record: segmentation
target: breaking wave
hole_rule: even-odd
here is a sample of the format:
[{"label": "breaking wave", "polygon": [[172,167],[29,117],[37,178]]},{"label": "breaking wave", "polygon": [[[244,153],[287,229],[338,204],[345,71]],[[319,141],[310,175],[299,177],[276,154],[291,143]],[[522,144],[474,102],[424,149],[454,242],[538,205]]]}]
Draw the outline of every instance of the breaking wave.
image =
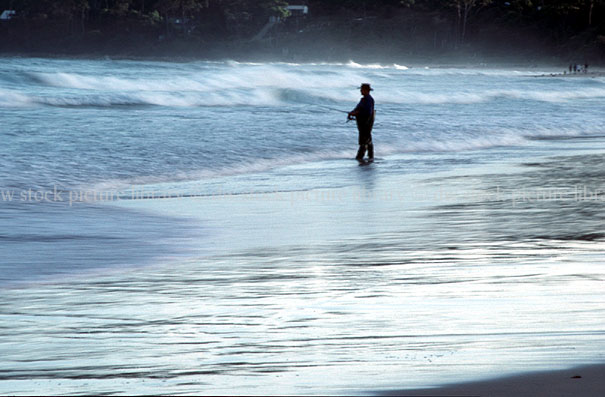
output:
[{"label": "breaking wave", "polygon": [[[473,104],[504,100],[524,101],[528,100],[553,103],[605,97],[605,87],[601,84],[584,85],[581,89],[552,85],[537,89],[535,84],[527,89],[492,89],[487,80],[491,76],[527,77],[527,72],[506,70],[414,68],[397,64],[329,63],[304,64],[290,63],[241,63],[230,61],[219,63],[198,62],[182,66],[140,64],[137,68],[130,67],[98,69],[86,73],[72,70],[56,72],[40,71],[0,73],[0,107],[56,106],[60,107],[163,106],[167,107],[232,106],[271,106],[352,103],[358,100],[357,88],[360,82],[371,82],[375,88],[375,98],[379,104],[424,105],[459,104]],[[440,91],[426,91],[417,80],[430,81],[451,74],[474,79],[486,79],[483,85],[474,85],[470,88],[462,82],[448,89],[441,89],[438,84],[431,84]]]},{"label": "breaking wave", "polygon": [[[91,76],[67,73],[37,74],[36,79],[45,88],[24,90],[0,89],[0,107],[53,106],[75,107],[80,106],[157,106],[180,107],[215,106],[272,106],[345,103],[349,104],[357,100],[356,89],[350,82],[370,80],[362,74],[345,72],[341,75],[331,73],[327,75],[286,72],[274,73],[266,77],[266,71],[249,72],[243,73],[223,73],[212,78],[196,76],[175,76],[163,79],[130,78],[106,76]],[[410,105],[473,104],[504,100],[512,100],[563,103],[581,99],[596,99],[605,98],[605,87],[585,87],[581,90],[549,89],[540,90],[500,89],[442,91],[438,92],[424,92],[411,88],[390,88],[387,80],[376,85],[375,97],[378,103]]]}]

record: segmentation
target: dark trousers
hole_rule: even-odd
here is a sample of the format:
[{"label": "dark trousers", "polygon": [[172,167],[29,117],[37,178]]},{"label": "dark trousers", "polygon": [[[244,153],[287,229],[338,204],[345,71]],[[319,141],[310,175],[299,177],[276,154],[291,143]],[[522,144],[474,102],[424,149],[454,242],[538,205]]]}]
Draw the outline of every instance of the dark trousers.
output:
[{"label": "dark trousers", "polygon": [[365,154],[367,149],[367,151],[369,160],[373,160],[374,156],[374,148],[372,143],[370,139],[370,142],[359,146],[359,148],[356,157],[357,160],[363,160]]},{"label": "dark trousers", "polygon": [[363,160],[365,154],[367,149],[369,160],[373,160],[374,156],[374,149],[372,141],[372,137],[371,133],[373,125],[373,116],[371,119],[361,120],[358,117],[357,121],[357,125],[359,133],[359,149],[357,153],[356,160]]}]

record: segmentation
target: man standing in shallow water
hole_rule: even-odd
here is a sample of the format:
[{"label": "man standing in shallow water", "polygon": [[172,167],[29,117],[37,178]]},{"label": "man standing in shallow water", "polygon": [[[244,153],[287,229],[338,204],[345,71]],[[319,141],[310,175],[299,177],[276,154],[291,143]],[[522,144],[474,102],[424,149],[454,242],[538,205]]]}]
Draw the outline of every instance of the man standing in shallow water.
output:
[{"label": "man standing in shallow water", "polygon": [[362,162],[367,149],[368,155],[368,161],[373,161],[374,157],[374,151],[371,133],[374,121],[375,112],[374,107],[374,100],[370,94],[373,89],[371,87],[369,83],[363,83],[360,87],[360,91],[363,96],[355,108],[355,109],[348,113],[348,120],[356,119],[359,135],[359,148],[356,159]]}]

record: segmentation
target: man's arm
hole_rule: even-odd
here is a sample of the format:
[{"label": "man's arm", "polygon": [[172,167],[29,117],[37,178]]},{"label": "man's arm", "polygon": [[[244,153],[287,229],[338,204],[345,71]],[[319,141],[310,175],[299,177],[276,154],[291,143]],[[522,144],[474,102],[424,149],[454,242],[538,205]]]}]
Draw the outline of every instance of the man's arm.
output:
[{"label": "man's arm", "polygon": [[348,113],[348,119],[351,120],[353,119],[359,114],[361,106],[363,105],[363,102],[365,98],[362,98],[355,108],[356,109],[354,109]]}]

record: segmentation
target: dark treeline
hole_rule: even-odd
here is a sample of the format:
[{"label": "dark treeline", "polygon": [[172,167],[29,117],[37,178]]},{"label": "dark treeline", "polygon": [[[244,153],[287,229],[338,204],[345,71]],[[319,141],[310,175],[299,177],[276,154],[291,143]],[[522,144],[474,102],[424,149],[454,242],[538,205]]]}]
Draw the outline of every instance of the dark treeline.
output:
[{"label": "dark treeline", "polygon": [[[240,0],[0,0],[0,9],[16,10],[16,16],[12,19],[13,23],[26,23],[31,27],[43,28],[45,26],[63,27],[65,32],[71,34],[85,33],[91,31],[131,31],[139,29],[148,29],[160,32],[165,28],[167,34],[203,35],[212,33],[228,37],[234,36],[264,20],[270,15],[286,15],[287,2],[280,0],[262,0],[258,1]],[[174,28],[172,33],[170,28]]]},{"label": "dark treeline", "polygon": [[[209,49],[235,43],[254,42],[257,47],[262,38],[264,45],[291,49],[296,34],[312,41],[334,36],[334,40],[346,41],[348,46],[356,46],[347,37],[380,40],[404,40],[410,52],[419,47],[433,51],[456,51],[494,39],[503,34],[508,35],[512,45],[520,43],[529,32],[542,43],[548,43],[563,49],[585,49],[598,58],[605,54],[605,0],[300,0],[13,0],[0,0],[0,10],[15,10],[16,14],[9,20],[0,21],[0,32],[4,38],[0,45],[0,50],[18,52],[38,51],[59,52],[113,51],[123,45],[136,54],[137,46],[157,48],[168,43],[184,46],[193,42],[199,48]],[[268,35],[258,33],[272,19],[278,22]],[[288,5],[308,5],[309,14],[287,9]],[[414,40],[420,43],[415,47],[409,43]],[[360,35],[354,30],[358,28],[364,32]]]}]

